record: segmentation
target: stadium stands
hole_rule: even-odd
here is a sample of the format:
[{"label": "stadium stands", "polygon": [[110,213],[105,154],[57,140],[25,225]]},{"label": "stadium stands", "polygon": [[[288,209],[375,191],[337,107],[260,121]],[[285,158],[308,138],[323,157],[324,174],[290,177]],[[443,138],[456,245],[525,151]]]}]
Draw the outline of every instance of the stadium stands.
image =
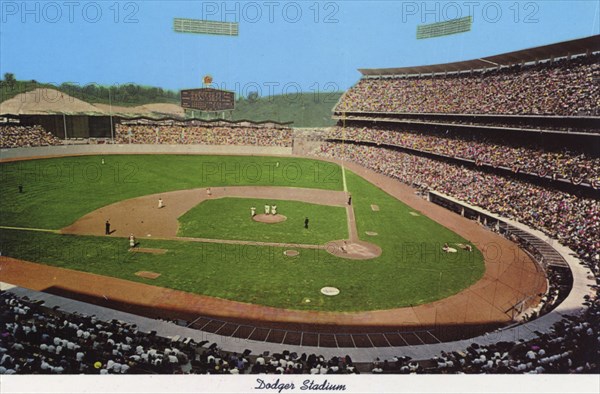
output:
[{"label": "stadium stands", "polygon": [[[216,126],[167,125],[158,123],[152,124],[124,124],[118,123],[114,126],[116,131],[115,143],[122,144],[178,144],[260,146],[287,147],[292,147],[293,134],[292,129],[285,127],[278,128],[266,126],[255,126],[251,127],[235,126],[228,127]],[[0,125],[0,149],[60,145],[64,143],[72,143],[72,140],[62,140],[47,131],[41,126]],[[109,138],[78,138],[79,142],[91,144],[111,142]]]},{"label": "stadium stands", "polygon": [[581,317],[568,317],[554,325],[551,331],[529,341],[500,342],[494,345],[485,346],[473,343],[463,351],[443,352],[430,360],[415,360],[401,355],[383,360],[376,358],[371,365],[355,365],[349,356],[335,356],[327,359],[320,355],[291,353],[287,351],[270,355],[266,352],[251,355],[252,351],[247,350],[240,354],[223,351],[214,343],[209,346],[207,341],[196,342],[190,339],[168,338],[157,336],[155,332],[141,332],[135,325],[116,320],[106,321],[82,314],[68,314],[55,308],[50,309],[33,300],[18,297],[9,292],[2,292],[0,296],[0,374],[238,374],[354,374],[362,372],[379,373],[558,373],[598,373],[600,369],[598,347],[600,324],[600,299],[588,300],[589,307]]},{"label": "stadium stands", "polygon": [[241,354],[226,352],[218,348],[216,343],[209,345],[207,341],[196,342],[188,338],[182,341],[157,336],[155,332],[140,332],[135,325],[116,320],[102,321],[94,316],[87,316],[83,314],[68,314],[55,308],[50,309],[33,300],[18,297],[9,292],[1,292],[0,297],[0,374],[174,374],[189,373],[208,374],[273,373],[336,374],[359,373],[349,357],[335,357],[328,360],[318,355],[300,355],[284,352],[280,354],[251,356],[251,349]]},{"label": "stadium stands", "polygon": [[600,185],[600,158],[569,150],[565,148],[558,152],[548,151],[539,146],[527,146],[517,141],[513,141],[502,138],[483,137],[474,135],[467,135],[453,131],[423,133],[411,131],[405,131],[400,128],[392,126],[331,128],[325,138],[363,142],[371,142],[397,146],[423,152],[433,153],[439,155],[459,158],[475,162],[479,165],[486,165],[509,168],[517,171],[569,180],[575,183],[592,183]]},{"label": "stadium stands", "polygon": [[267,127],[210,127],[166,125],[133,125],[117,124],[116,129],[116,142],[120,144],[126,143],[147,144],[191,144],[214,145],[245,145],[290,147],[292,143],[292,130],[287,128],[279,129]]},{"label": "stadium stands", "polygon": [[62,141],[50,133],[46,132],[41,126],[27,126],[5,125],[0,125],[0,148],[34,147],[39,146],[44,146],[61,145]]},{"label": "stadium stands", "polygon": [[563,125],[550,117],[538,116],[490,116],[480,117],[475,121],[472,115],[448,114],[429,114],[425,115],[419,114],[368,113],[364,114],[355,112],[349,113],[339,111],[334,114],[335,119],[346,121],[381,121],[400,124],[439,126],[449,128],[467,128],[471,130],[477,129],[481,130],[500,129],[510,131],[519,131],[526,132],[535,131],[560,134],[579,134],[584,133],[597,134],[600,130],[592,124],[598,119],[593,117],[561,118],[567,124]]},{"label": "stadium stands", "polygon": [[515,66],[461,74],[434,76],[364,78],[356,85],[344,94],[335,110],[343,111],[430,113],[491,114],[513,114],[530,115],[538,114],[564,116],[583,116],[598,115],[598,99],[600,92],[597,81],[600,76],[599,55],[570,59],[564,59],[553,62],[545,62],[534,65]]}]

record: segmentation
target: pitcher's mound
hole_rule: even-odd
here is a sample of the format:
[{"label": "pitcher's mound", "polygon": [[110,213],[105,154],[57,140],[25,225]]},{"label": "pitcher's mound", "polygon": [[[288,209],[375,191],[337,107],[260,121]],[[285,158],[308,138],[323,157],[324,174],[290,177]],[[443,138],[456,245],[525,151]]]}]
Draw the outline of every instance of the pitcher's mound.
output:
[{"label": "pitcher's mound", "polygon": [[350,242],[352,241],[337,240],[339,241],[333,241],[326,244],[326,251],[334,256],[356,260],[365,260],[375,258],[380,256],[382,252],[380,247],[372,243],[361,241]]},{"label": "pitcher's mound", "polygon": [[252,219],[257,222],[265,223],[270,224],[283,222],[283,221],[287,220],[287,217],[283,215],[279,214],[274,215],[266,214],[258,214],[254,216],[253,215]]}]

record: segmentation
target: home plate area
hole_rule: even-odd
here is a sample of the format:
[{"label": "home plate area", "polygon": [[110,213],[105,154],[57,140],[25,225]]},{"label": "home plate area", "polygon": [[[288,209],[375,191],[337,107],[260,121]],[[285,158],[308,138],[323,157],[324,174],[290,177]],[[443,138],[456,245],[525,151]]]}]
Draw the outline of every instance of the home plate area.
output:
[{"label": "home plate area", "polygon": [[363,260],[372,259],[381,256],[381,248],[374,244],[362,241],[355,241],[339,240],[327,243],[325,247],[327,252],[335,256],[345,258],[357,260]]}]

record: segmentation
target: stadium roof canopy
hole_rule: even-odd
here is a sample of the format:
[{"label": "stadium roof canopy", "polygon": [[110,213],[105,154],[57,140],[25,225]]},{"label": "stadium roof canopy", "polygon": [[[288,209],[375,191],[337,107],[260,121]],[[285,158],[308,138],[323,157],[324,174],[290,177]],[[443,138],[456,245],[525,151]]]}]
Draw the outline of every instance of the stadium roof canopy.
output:
[{"label": "stadium roof canopy", "polygon": [[526,49],[498,55],[472,60],[450,63],[435,65],[397,68],[363,69],[357,70],[365,76],[380,76],[403,75],[430,74],[459,72],[519,64],[577,55],[596,52],[600,51],[600,34],[579,39]]}]

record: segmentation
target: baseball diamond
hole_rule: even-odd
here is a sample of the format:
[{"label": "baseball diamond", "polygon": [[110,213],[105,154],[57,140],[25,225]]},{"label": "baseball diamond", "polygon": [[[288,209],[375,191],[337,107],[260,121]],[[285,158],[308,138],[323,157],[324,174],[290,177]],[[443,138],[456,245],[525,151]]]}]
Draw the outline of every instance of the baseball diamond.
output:
[{"label": "baseball diamond", "polygon": [[[117,44],[101,59],[87,47],[77,56],[94,63],[78,63],[65,52],[62,64],[48,58],[47,75],[57,75],[70,62],[99,81],[124,79],[122,66],[145,83],[157,80],[179,91],[130,83],[114,87],[65,83],[55,86],[34,80],[37,62],[22,64],[18,76],[7,71],[0,83],[0,375],[9,374],[279,374],[279,380],[262,376],[251,390],[293,390],[293,375],[386,374],[597,374],[600,370],[598,333],[600,329],[600,109],[600,35],[526,48],[511,30],[494,30],[468,15],[472,28],[405,41],[408,27],[422,28],[406,21],[389,31],[384,20],[353,32],[351,49],[343,38],[344,22],[321,26],[322,12],[341,5],[315,2],[312,28],[300,20],[296,26],[335,39],[316,64],[303,60],[316,36],[300,34],[292,38],[275,22],[267,32],[261,24],[241,23],[237,33],[203,38],[217,21],[204,21],[209,30],[174,34],[159,49],[120,41],[111,30],[129,27],[98,24],[108,39],[139,50],[139,56],[126,56]],[[286,98],[295,83],[269,84],[269,97],[261,97],[258,81],[235,90],[225,85],[232,78],[282,78],[274,64],[286,64],[285,72],[305,80],[307,70],[319,69],[319,81]],[[28,53],[4,45],[18,35],[32,48],[39,46],[29,31],[46,32],[43,23],[16,33],[10,25],[2,36],[2,70],[9,70]],[[508,38],[504,46],[485,43],[500,54],[492,55],[471,48],[458,56],[450,48],[465,50],[468,37],[479,32]],[[378,59],[379,50],[392,46],[384,31],[412,48],[414,67],[391,51]],[[311,389],[340,388],[331,376],[304,381]],[[353,71],[364,65],[390,64],[406,62],[395,68],[359,68],[357,75],[342,75],[331,64]],[[163,10],[170,19],[174,7],[193,19],[193,12],[176,2]],[[513,24],[523,37],[541,27]],[[135,38],[149,25],[141,20],[129,33]],[[278,43],[280,58],[272,58],[268,41]],[[9,20],[19,5],[15,1],[4,16]],[[545,11],[543,25],[558,23]],[[191,53],[202,57],[202,71]],[[391,12],[388,1],[376,5]],[[173,68],[174,57],[186,67]],[[299,47],[283,44],[282,35]],[[580,2],[573,9],[592,9]],[[196,83],[184,74],[192,69]],[[270,91],[285,86],[283,95]]]}]

